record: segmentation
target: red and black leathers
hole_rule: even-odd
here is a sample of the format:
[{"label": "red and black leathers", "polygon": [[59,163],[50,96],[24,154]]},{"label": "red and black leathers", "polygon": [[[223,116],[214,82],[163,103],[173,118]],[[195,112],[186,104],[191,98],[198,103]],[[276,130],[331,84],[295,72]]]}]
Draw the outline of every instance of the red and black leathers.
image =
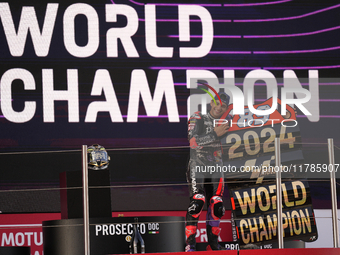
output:
[{"label": "red and black leathers", "polygon": [[[188,137],[190,145],[190,158],[187,171],[187,181],[189,182],[190,196],[190,203],[186,217],[186,223],[187,251],[195,250],[196,243],[195,238],[198,220],[206,200],[208,209],[206,219],[207,229],[208,241],[212,249],[219,249],[217,241],[218,235],[220,231],[219,226],[220,219],[224,214],[224,208],[222,199],[224,188],[224,175],[222,171],[216,171],[218,167],[222,168],[222,149],[220,139],[214,131],[214,119],[210,113],[204,115],[197,111],[189,120],[188,125]],[[215,171],[209,171],[209,165],[214,167]]]}]

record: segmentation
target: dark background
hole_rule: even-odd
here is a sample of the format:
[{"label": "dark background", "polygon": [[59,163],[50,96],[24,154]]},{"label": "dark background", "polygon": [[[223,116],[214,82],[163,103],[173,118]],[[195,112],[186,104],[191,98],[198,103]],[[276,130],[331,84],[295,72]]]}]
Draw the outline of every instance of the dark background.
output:
[{"label": "dark background", "polygon": [[[23,101],[36,101],[37,109],[33,119],[23,124],[12,123],[0,117],[0,189],[0,210],[4,213],[27,212],[60,212],[59,191],[59,172],[81,170],[81,145],[98,143],[105,147],[111,157],[110,167],[112,191],[112,207],[114,211],[137,210],[185,210],[189,200],[185,176],[186,164],[189,154],[186,130],[187,99],[190,93],[186,86],[186,69],[206,67],[222,78],[223,69],[235,70],[235,76],[242,78],[252,69],[263,68],[282,78],[283,70],[293,69],[299,78],[308,78],[308,70],[319,70],[319,78],[337,78],[337,84],[320,84],[320,122],[311,122],[298,111],[298,120],[302,136],[304,157],[307,163],[328,163],[326,138],[333,138],[336,146],[336,163],[339,157],[339,120],[340,116],[339,49],[315,52],[276,54],[255,54],[256,51],[290,51],[323,49],[339,46],[340,32],[339,7],[332,1],[303,1],[299,0],[280,3],[259,1],[257,5],[250,5],[248,1],[243,4],[239,1],[180,1],[189,4],[202,4],[210,13],[214,21],[214,42],[210,54],[202,58],[179,58],[179,47],[198,47],[202,38],[192,38],[190,42],[179,42],[178,38],[168,35],[178,35],[178,22],[162,21],[157,22],[157,42],[159,47],[174,47],[174,56],[169,59],[150,57],[145,48],[144,20],[140,20],[138,31],[132,38],[140,58],[128,58],[120,42],[118,58],[107,58],[106,53],[106,31],[112,27],[123,27],[127,24],[125,16],[119,16],[117,23],[105,22],[105,5],[111,1],[82,1],[96,9],[99,18],[100,44],[96,54],[87,58],[75,58],[66,51],[63,40],[63,16],[65,9],[76,1],[63,1],[59,6],[49,54],[45,57],[36,57],[31,39],[28,34],[23,57],[11,57],[1,23],[0,28],[0,75],[12,68],[22,68],[28,70],[35,77],[36,91],[24,91],[21,80],[13,83],[13,108],[18,111],[23,110]],[[183,70],[172,70],[180,119],[180,123],[171,123],[165,117],[139,118],[137,123],[127,123],[124,116],[124,123],[112,123],[109,114],[105,112],[99,114],[96,123],[84,123],[86,109],[92,101],[106,100],[103,96],[97,97],[90,96],[94,75],[97,69],[107,69],[110,73],[123,117],[127,112],[131,72],[136,69],[144,69],[152,94],[159,71],[151,68],[159,66],[166,70],[170,67],[183,67]],[[42,93],[41,89],[42,69],[53,68],[55,89],[66,89],[66,69],[78,69],[80,123],[68,123],[67,102],[55,102],[55,123],[44,123],[42,113]],[[310,185],[314,208],[330,208],[330,196],[329,181],[310,179]],[[34,6],[41,28],[44,20],[47,2],[37,1],[10,1],[11,14],[17,31],[20,18],[22,6]],[[156,9],[156,19],[178,19],[178,7],[170,4],[175,2],[163,1],[170,5],[158,5]],[[87,20],[80,15],[76,19],[77,43],[84,46],[87,41]],[[117,4],[131,5],[136,11],[140,19],[144,19],[144,3],[155,3],[160,1],[113,1]],[[201,23],[191,22],[190,27],[192,35],[201,35]],[[236,22],[242,20],[285,18],[277,21],[247,22]],[[246,38],[250,35],[280,35],[279,37],[263,38]],[[240,38],[218,38],[217,35],[240,35]],[[159,115],[167,115],[165,101]],[[229,207],[229,197],[226,189],[224,203]],[[140,115],[145,115],[144,104],[140,102]],[[330,29],[330,31],[303,35],[301,34]],[[257,98],[263,98],[263,91],[257,91]],[[251,54],[241,54],[236,51],[251,51]],[[218,51],[232,51],[228,54],[214,53]],[[216,22],[219,20],[232,20],[232,22]],[[227,2],[237,6],[224,6]]]}]

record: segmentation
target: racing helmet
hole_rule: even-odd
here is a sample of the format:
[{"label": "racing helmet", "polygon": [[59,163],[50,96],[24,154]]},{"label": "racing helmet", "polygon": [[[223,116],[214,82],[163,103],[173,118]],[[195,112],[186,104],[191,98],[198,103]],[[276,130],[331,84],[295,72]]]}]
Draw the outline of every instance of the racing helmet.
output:
[{"label": "racing helmet", "polygon": [[107,152],[104,147],[103,147],[98,144],[94,144],[87,148],[88,160],[88,169],[97,170],[102,170],[107,168],[109,164],[110,158],[107,153]]}]

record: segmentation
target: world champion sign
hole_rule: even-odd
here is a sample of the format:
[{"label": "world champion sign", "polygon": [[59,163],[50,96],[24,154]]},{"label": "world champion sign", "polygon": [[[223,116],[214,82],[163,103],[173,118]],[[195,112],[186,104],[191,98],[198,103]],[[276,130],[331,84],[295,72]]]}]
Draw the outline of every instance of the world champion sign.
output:
[{"label": "world champion sign", "polygon": [[[230,191],[235,224],[239,244],[243,245],[251,243],[268,243],[277,240],[277,232],[278,218],[276,212],[276,184],[269,184],[267,185],[255,186],[244,188],[234,189]],[[282,205],[283,237],[286,239],[302,240],[308,242],[315,241],[318,237],[314,214],[310,196],[309,186],[307,181],[300,180],[296,180],[282,183],[283,201]]]},{"label": "world champion sign", "polygon": [[[271,115],[259,116],[250,112],[246,106],[244,115],[230,115],[232,108],[232,104],[228,110],[216,124],[219,125],[228,122],[230,127],[226,136],[221,139],[223,150],[223,160],[224,166],[230,166],[229,170],[225,176],[231,199],[234,226],[239,245],[245,245],[251,243],[263,244],[275,242],[277,238],[277,230],[278,221],[276,203],[276,188],[275,179],[276,174],[274,140],[280,137],[281,157],[281,164],[279,171],[288,166],[295,166],[303,164],[304,160],[302,152],[300,128],[297,121],[295,110],[288,106],[286,115],[282,116],[277,109]],[[308,182],[303,179],[304,173],[292,170],[281,173],[284,180],[282,184],[282,190],[283,212],[282,216],[283,226],[283,235],[284,239],[302,240],[308,242],[315,241],[317,237],[317,231]],[[253,107],[259,110],[269,108],[272,104],[271,98]],[[280,106],[281,101],[277,99]]]},{"label": "world champion sign", "polygon": [[[230,120],[230,114],[234,106],[230,105],[226,113],[215,123],[218,125],[229,122],[230,127],[226,135],[220,139],[223,147],[223,165],[228,167],[227,179],[253,179],[264,178],[265,175],[268,178],[275,178],[275,172],[272,170],[275,165],[275,157],[274,142],[275,138],[280,138],[281,148],[281,161],[284,166],[298,165],[303,163],[303,156],[301,147],[301,136],[299,127],[294,109],[288,105],[286,115],[282,116],[278,110],[269,115],[259,116],[250,112],[246,106],[244,115],[233,115]],[[260,110],[269,108],[272,104],[272,97],[262,103],[253,106]],[[288,171],[283,173],[283,177],[292,178],[300,178],[303,174],[300,172]],[[278,103],[281,103],[280,99],[277,99]]]}]

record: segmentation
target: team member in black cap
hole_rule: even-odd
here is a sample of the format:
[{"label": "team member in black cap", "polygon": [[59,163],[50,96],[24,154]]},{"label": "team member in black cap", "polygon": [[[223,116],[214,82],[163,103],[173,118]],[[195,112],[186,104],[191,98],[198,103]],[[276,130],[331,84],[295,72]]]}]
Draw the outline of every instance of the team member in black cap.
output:
[{"label": "team member in black cap", "polygon": [[208,239],[208,243],[212,250],[219,250],[224,249],[218,243],[218,238],[220,231],[219,225],[220,219],[224,214],[224,208],[222,199],[224,188],[224,176],[222,171],[211,173],[204,170],[209,166],[222,167],[222,150],[220,140],[227,132],[229,128],[229,124],[224,124],[214,127],[214,120],[220,118],[227,110],[229,103],[229,96],[223,92],[218,93],[223,104],[221,104],[217,96],[215,96],[215,101],[211,100],[210,104],[211,108],[208,114],[203,114],[199,112],[194,113],[190,118],[188,124],[188,137],[190,144],[190,158],[187,173],[187,180],[190,185],[190,203],[188,207],[186,218],[186,251],[196,251],[196,242],[195,237],[197,229],[197,225],[201,212],[206,200],[208,209],[207,214],[206,223]]}]

